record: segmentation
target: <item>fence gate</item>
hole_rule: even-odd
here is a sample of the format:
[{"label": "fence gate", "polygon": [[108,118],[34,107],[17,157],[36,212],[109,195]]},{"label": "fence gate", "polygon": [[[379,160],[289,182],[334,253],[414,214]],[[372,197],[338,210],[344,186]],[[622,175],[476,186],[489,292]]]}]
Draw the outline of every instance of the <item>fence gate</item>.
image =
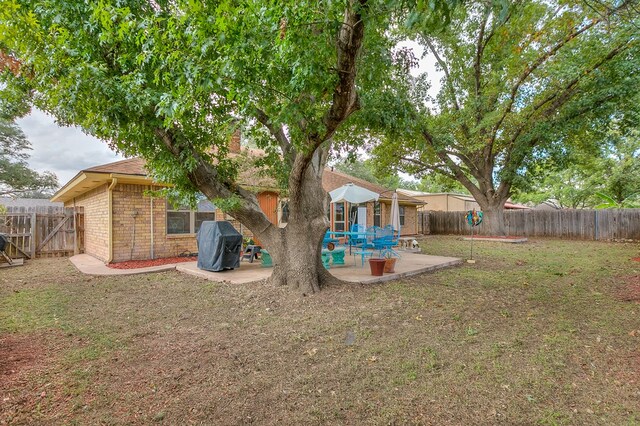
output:
[{"label": "fence gate", "polygon": [[84,251],[84,234],[83,230],[84,218],[83,212],[69,208],[48,207],[35,209],[15,208],[7,213],[0,216],[0,233],[6,234],[10,242],[9,246],[5,251],[12,257],[22,257],[26,258],[70,256]]},{"label": "fence gate", "polygon": [[33,233],[33,227],[35,223],[35,213],[8,213],[0,217],[0,232],[6,236],[9,242],[8,246],[5,247],[5,251],[11,258],[31,258],[35,257],[35,251]]}]

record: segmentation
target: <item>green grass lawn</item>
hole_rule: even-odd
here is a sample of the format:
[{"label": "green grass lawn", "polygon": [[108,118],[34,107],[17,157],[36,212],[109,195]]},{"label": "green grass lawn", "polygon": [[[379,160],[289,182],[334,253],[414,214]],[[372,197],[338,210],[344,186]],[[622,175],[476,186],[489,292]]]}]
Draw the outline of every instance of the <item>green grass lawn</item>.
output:
[{"label": "green grass lawn", "polygon": [[[0,270],[0,423],[127,424],[473,424],[640,424],[640,304],[618,297],[628,284],[639,284],[640,262],[630,260],[640,255],[639,244],[541,240],[524,244],[474,243],[476,263],[400,281],[366,286],[347,284],[330,288],[308,298],[261,283],[231,285],[210,282],[173,272],[138,276],[93,278],[79,274],[66,259],[32,261],[27,266]],[[469,243],[454,237],[427,237],[420,244],[426,254],[468,257]]]}]

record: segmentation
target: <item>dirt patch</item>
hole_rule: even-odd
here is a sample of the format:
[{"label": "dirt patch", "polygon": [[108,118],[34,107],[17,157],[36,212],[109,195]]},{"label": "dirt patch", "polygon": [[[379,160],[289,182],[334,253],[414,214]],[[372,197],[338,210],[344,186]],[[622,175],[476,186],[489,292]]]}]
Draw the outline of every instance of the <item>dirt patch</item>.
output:
[{"label": "dirt patch", "polygon": [[[41,384],[39,378],[47,376],[47,372],[59,357],[60,348],[49,344],[52,335],[29,333],[31,334],[7,334],[0,337],[0,408],[0,424],[7,424],[27,422],[33,420],[30,414],[38,407],[42,408],[59,391],[51,383]],[[61,338],[61,336],[56,336],[54,340]]]},{"label": "dirt patch", "polygon": [[625,284],[621,288],[617,290],[616,295],[617,298],[622,301],[631,301],[640,303],[640,275],[636,275],[623,278]]},{"label": "dirt patch", "polygon": [[165,258],[150,260],[134,260],[122,262],[115,263],[111,263],[106,266],[116,269],[133,269],[149,267],[154,266],[159,266],[168,264],[195,261],[197,260],[197,256],[190,256],[186,257],[177,257]]},{"label": "dirt patch", "polygon": [[44,348],[39,338],[35,338],[31,335],[18,335],[8,334],[0,337],[0,377],[2,377],[0,384],[0,390],[13,387],[10,383],[17,377],[42,365],[44,360]]}]

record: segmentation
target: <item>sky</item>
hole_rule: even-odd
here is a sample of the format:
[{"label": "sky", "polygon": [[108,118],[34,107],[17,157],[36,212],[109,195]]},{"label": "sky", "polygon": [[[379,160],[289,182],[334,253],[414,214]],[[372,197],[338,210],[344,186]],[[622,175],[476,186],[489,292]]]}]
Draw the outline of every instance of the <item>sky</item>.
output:
[{"label": "sky", "polygon": [[94,166],[120,160],[124,158],[110,150],[106,143],[83,133],[79,128],[58,126],[52,117],[35,108],[30,115],[17,121],[32,145],[31,156],[28,161],[31,168],[41,172],[46,170],[55,173],[61,186],[65,184],[81,170]]},{"label": "sky", "polygon": [[[40,172],[49,171],[55,173],[61,186],[68,182],[81,170],[91,167],[116,161],[124,158],[111,150],[106,143],[83,133],[79,128],[58,126],[52,117],[39,110],[34,109],[31,114],[17,121],[31,143],[33,148],[29,162],[30,167]],[[433,59],[429,56],[422,58],[422,49],[416,42],[408,41],[398,45],[413,48],[415,56],[419,59],[419,67],[413,70],[412,74],[427,72],[431,78],[432,86],[429,93],[433,96],[439,91],[442,73],[436,70]]]}]

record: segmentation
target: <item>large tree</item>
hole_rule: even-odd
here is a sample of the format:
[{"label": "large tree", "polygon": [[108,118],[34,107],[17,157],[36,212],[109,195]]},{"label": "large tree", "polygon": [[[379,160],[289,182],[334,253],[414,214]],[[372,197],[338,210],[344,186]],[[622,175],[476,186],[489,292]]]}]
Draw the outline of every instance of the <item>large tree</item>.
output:
[{"label": "large tree", "polygon": [[477,2],[470,8],[457,10],[450,25],[438,34],[408,33],[425,48],[425,55],[433,59],[443,74],[441,89],[435,99],[431,99],[423,76],[414,78],[407,74],[396,82],[391,98],[403,124],[392,127],[384,143],[378,149],[378,160],[388,166],[419,174],[435,171],[458,181],[467,188],[485,212],[485,226],[491,234],[504,234],[503,207],[513,190],[523,185],[529,169],[550,156],[561,153],[577,130],[629,107],[632,103],[629,96],[640,91],[638,16],[637,1],[549,1],[527,0],[509,3]]},{"label": "large tree", "polygon": [[23,196],[35,191],[45,191],[55,189],[58,185],[56,175],[50,172],[44,172],[40,173],[30,168],[27,162],[29,156],[28,152],[32,146],[19,126],[12,121],[0,118],[0,196]]},{"label": "large tree", "polygon": [[[75,124],[89,133],[105,140],[127,155],[143,155],[155,176],[191,193],[200,191],[253,231],[273,255],[276,264],[271,279],[311,294],[332,278],[320,261],[321,239],[328,226],[326,216],[327,196],[320,183],[334,135],[349,116],[361,107],[358,89],[371,87],[392,58],[388,52],[387,29],[391,16],[398,16],[395,6],[411,6],[411,2],[370,2],[366,0],[274,2],[252,1],[143,0],[83,2],[72,0],[6,0],[0,13],[0,48],[4,53],[6,97],[22,91],[29,94],[30,102],[56,117],[63,124]],[[289,199],[290,217],[285,229],[274,225],[261,210],[255,194],[237,183],[239,162],[252,160],[228,156],[229,135],[240,125],[268,154],[256,163],[278,180]],[[447,2],[415,2],[411,22],[425,22],[449,10]]]}]

